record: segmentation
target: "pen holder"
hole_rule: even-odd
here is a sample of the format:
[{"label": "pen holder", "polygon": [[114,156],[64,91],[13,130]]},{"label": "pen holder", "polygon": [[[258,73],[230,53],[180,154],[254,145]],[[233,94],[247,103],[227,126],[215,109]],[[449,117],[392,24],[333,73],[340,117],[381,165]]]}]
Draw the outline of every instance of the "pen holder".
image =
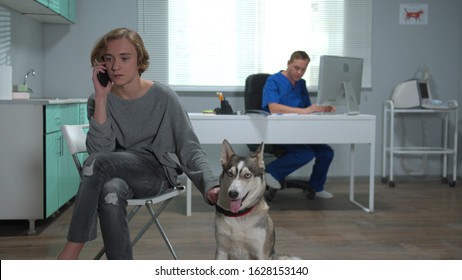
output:
[{"label": "pen holder", "polygon": [[233,114],[233,112],[232,108],[228,102],[227,100],[222,100],[220,105],[222,106],[220,108],[215,109],[216,114]]}]

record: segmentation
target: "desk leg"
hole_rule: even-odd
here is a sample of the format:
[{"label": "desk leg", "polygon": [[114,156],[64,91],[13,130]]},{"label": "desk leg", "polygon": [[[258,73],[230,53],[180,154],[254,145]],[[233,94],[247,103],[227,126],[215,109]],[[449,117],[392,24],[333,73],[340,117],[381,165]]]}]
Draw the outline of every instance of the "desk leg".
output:
[{"label": "desk leg", "polygon": [[354,172],[355,158],[355,146],[356,145],[352,144],[350,146],[350,190],[349,195],[350,201],[355,201],[355,195],[354,182],[354,178],[355,170]]},{"label": "desk leg", "polygon": [[453,182],[449,184],[452,187],[456,185],[457,175],[457,164],[458,144],[458,128],[459,130],[458,123],[459,122],[458,115],[458,109],[455,109],[453,115],[454,113],[454,139],[453,143],[454,147],[453,160]]},{"label": "desk leg", "polygon": [[375,173],[375,142],[370,143],[370,162],[369,181],[369,211],[370,213],[374,212],[374,205],[375,185],[374,179]]},{"label": "desk leg", "polygon": [[192,182],[188,177],[186,187],[186,214],[187,216],[191,216],[192,212]]},{"label": "desk leg", "polygon": [[383,125],[382,152],[382,181],[385,182],[386,182],[386,159],[387,153],[386,155],[387,136],[387,112],[386,105],[384,106],[383,119]]},{"label": "desk leg", "polygon": [[390,151],[389,156],[390,163],[389,168],[389,185],[390,187],[394,187],[394,176],[393,172],[394,166],[393,167],[394,159],[394,148],[395,150],[394,143],[394,133],[395,127],[394,129],[394,124],[395,118],[393,110],[390,114],[390,124],[389,147]]},{"label": "desk leg", "polygon": [[[448,145],[449,139],[448,140],[449,124],[449,118],[448,114],[445,114],[444,119],[444,125],[443,144],[443,149],[446,150],[448,149]],[[447,170],[448,166],[448,155],[449,154],[445,153],[443,155],[443,170],[442,172],[443,176],[443,180],[448,180],[448,174]]]},{"label": "desk leg", "polygon": [[350,191],[349,198],[351,202],[361,208],[368,213],[372,213],[374,210],[374,193],[375,189],[374,188],[375,156],[375,144],[371,142],[370,147],[370,159],[369,182],[369,208],[361,204],[355,200],[354,176],[355,151],[355,145],[351,143],[350,150]]}]

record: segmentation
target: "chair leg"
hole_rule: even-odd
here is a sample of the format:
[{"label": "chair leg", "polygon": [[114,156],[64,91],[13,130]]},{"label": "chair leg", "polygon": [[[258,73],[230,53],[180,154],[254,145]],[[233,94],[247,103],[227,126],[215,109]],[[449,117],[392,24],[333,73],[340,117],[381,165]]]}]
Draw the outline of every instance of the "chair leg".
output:
[{"label": "chair leg", "polygon": [[277,191],[277,190],[270,188],[265,192],[265,200],[266,198],[267,202],[271,202],[274,198]]},{"label": "chair leg", "polygon": [[94,258],[94,260],[98,260],[102,258],[101,257],[105,254],[105,247],[103,247],[97,254]]},{"label": "chair leg", "polygon": [[172,245],[167,236],[163,228],[158,219],[158,217],[172,199],[172,198],[165,201],[158,210],[156,214],[151,206],[151,205],[146,204],[146,206],[152,217],[151,223],[149,224],[155,223],[158,229],[161,234],[163,239],[174,258],[175,260],[179,259],[174,250]]},{"label": "chair leg", "polygon": [[[151,219],[143,227],[138,233],[132,240],[131,246],[133,247],[149,228],[153,223],[155,223],[162,237],[173,257],[177,260],[179,259],[175,252],[173,247],[164,230],[158,219],[159,216],[162,212],[167,206],[173,198],[164,201],[161,205],[157,210],[157,212],[152,208],[152,204],[147,201],[145,205],[147,209],[151,216]],[[139,205],[132,209],[132,210],[128,215],[128,221],[130,221],[139,210],[142,207]],[[96,260],[100,259],[105,252],[104,246],[94,258]]]}]

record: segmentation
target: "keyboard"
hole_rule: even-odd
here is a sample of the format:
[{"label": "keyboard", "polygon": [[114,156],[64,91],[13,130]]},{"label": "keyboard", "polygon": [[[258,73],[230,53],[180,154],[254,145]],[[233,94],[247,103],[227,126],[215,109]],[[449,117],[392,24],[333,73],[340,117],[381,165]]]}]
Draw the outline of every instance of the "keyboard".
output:
[{"label": "keyboard", "polygon": [[345,115],[345,113],[341,112],[314,112],[316,113],[312,113],[312,115]]},{"label": "keyboard", "polygon": [[443,102],[439,100],[431,100],[429,101],[423,101],[421,107],[427,109],[443,110],[447,110],[450,109],[450,108],[446,102]]}]

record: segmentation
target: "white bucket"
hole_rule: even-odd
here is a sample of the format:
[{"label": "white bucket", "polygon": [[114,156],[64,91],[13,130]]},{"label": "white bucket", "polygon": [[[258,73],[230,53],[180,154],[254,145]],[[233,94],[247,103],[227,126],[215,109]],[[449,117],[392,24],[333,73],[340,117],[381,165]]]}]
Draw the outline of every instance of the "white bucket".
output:
[{"label": "white bucket", "polygon": [[3,65],[1,66],[0,67],[0,99],[12,100],[12,67]]}]

